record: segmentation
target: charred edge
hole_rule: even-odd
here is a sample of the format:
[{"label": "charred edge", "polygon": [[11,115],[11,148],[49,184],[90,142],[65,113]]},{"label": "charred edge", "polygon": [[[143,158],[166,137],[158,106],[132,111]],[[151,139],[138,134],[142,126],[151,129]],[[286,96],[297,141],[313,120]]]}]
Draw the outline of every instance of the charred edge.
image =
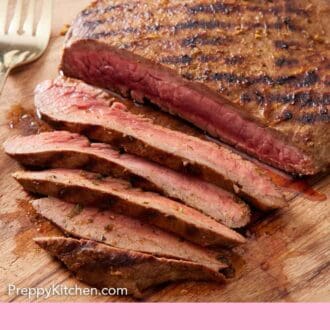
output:
[{"label": "charred edge", "polygon": [[308,87],[314,85],[319,81],[319,77],[315,70],[308,72],[304,74],[298,75],[282,76],[274,78],[267,75],[263,75],[254,77],[239,75],[231,73],[225,72],[216,73],[212,73],[208,75],[208,80],[215,81],[224,81],[231,84],[238,84],[250,86],[256,84],[279,85],[291,85],[297,87]]},{"label": "charred edge", "polygon": [[184,39],[180,42],[183,47],[189,47],[193,48],[197,46],[198,45],[222,45],[227,44],[233,39],[226,37],[205,37],[201,35],[195,35],[197,36],[188,37]]}]

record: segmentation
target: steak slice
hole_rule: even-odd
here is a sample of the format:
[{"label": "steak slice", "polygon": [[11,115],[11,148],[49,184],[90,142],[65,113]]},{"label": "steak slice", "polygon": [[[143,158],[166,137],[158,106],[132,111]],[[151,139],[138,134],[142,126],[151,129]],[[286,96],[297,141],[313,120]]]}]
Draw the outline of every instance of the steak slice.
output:
[{"label": "steak slice", "polygon": [[7,140],[4,145],[5,152],[25,165],[45,168],[80,168],[130,181],[132,185],[148,190],[162,193],[172,198],[182,201],[187,205],[199,210],[230,227],[235,228],[246,226],[250,219],[250,212],[248,206],[230,193],[216,186],[196,178],[175,172],[167,168],[139,157],[127,154],[122,154],[105,144],[90,143],[86,138],[80,135],[63,131],[53,131],[37,135],[12,137]]},{"label": "steak slice", "polygon": [[89,240],[79,240],[70,238],[58,237],[41,237],[34,240],[42,248],[61,261],[72,272],[76,275],[78,279],[90,285],[101,289],[106,288],[127,288],[129,294],[139,298],[143,296],[143,291],[151,287],[170,282],[181,281],[210,281],[223,282],[224,279],[222,275],[207,268],[199,264],[187,261],[162,258],[138,252],[125,250],[112,247]]},{"label": "steak slice", "polygon": [[108,210],[104,211],[96,208],[80,208],[75,204],[67,203],[58,199],[52,198],[41,198],[43,199],[34,200],[32,204],[36,212],[56,225],[65,232],[79,238],[94,240],[117,248],[151,254],[160,257],[175,259],[180,259],[197,263],[216,272],[228,267],[216,259],[217,254],[190,243],[181,240],[174,236],[151,225],[146,224],[143,221],[117,214]]},{"label": "steak slice", "polygon": [[234,0],[223,2],[217,0],[149,1],[100,0],[93,3],[77,16],[67,36],[61,68],[65,75],[83,80],[94,85],[119,91],[140,101],[146,99],[162,108],[191,122],[213,135],[266,162],[290,172],[305,174],[314,174],[330,164],[329,105],[329,53],[330,31],[328,21],[330,1],[307,0],[247,1]]},{"label": "steak slice", "polygon": [[204,246],[209,245],[231,245],[244,243],[245,239],[239,234],[196,210],[174,201],[161,196],[155,193],[147,192],[132,188],[127,182],[111,178],[102,178],[98,175],[88,172],[77,170],[57,169],[39,172],[16,172],[13,176],[26,190],[36,193],[60,198],[68,202],[105,208],[109,208],[115,212],[143,220],[176,234],[188,240]]},{"label": "steak slice", "polygon": [[35,98],[35,103],[38,111],[43,119],[60,129],[66,129],[73,132],[85,134],[92,139],[108,143],[121,148],[130,153],[142,156],[178,171],[190,173],[200,177],[211,183],[221,186],[246,198],[262,209],[272,209],[286,205],[283,195],[260,167],[228,149],[213,142],[208,141],[157,125],[147,118],[130,112],[122,103],[115,102],[103,91],[74,80],[66,80],[60,77],[54,81],[46,81],[37,87]]}]

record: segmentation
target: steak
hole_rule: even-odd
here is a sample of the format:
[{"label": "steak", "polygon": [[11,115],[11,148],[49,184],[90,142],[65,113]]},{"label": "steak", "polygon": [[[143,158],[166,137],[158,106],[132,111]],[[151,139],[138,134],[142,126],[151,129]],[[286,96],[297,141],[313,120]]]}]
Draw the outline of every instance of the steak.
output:
[{"label": "steak", "polygon": [[127,182],[117,179],[109,178],[103,178],[96,174],[78,170],[58,169],[38,172],[18,172],[13,175],[16,180],[27,190],[31,192],[60,198],[71,203],[79,203],[80,205],[95,206],[103,208],[109,208],[115,212],[143,220],[176,234],[190,241],[204,246],[209,245],[233,245],[246,242],[244,237],[209,217],[208,217],[196,210],[152,192],[144,192],[138,189],[132,188]]},{"label": "steak", "polygon": [[125,250],[112,247],[89,240],[79,240],[70,238],[58,237],[41,237],[34,240],[42,248],[61,261],[72,272],[76,275],[78,279],[90,285],[101,289],[106,288],[127,288],[129,294],[137,298],[142,298],[144,290],[157,285],[178,281],[210,281],[223,282],[224,279],[222,275],[203,266],[189,261],[177,260],[162,258],[138,252]]},{"label": "steak", "polygon": [[330,2],[326,0],[280,0],[272,2],[257,0],[248,1],[186,0],[150,1],[96,0],[78,15],[68,33],[61,65],[61,69],[65,75],[83,80],[91,84],[118,91],[139,101],[146,99],[157,105],[162,109],[190,121],[200,128],[271,165],[299,174],[314,174],[330,164],[329,107],[330,103],[329,84],[330,69],[329,52],[330,31],[328,20],[330,13]]},{"label": "steak", "polygon": [[181,132],[157,125],[147,118],[128,111],[122,103],[116,102],[107,94],[100,90],[74,80],[66,80],[60,77],[54,81],[47,81],[39,85],[36,90],[35,103],[40,116],[55,127],[86,135],[93,140],[109,143],[129,153],[144,157],[178,171],[198,176],[209,182],[223,187],[247,199],[262,209],[272,209],[284,206],[286,204],[282,193],[260,167],[228,149],[213,142],[204,140]]},{"label": "steak", "polygon": [[204,266],[216,272],[228,267],[216,259],[216,254],[193,244],[180,240],[176,237],[171,235],[166,232],[145,223],[143,221],[117,214],[108,210],[104,211],[96,208],[81,208],[74,204],[67,203],[55,198],[41,198],[43,199],[34,200],[32,204],[36,212],[56,225],[65,232],[79,238],[94,240],[107,245],[122,249],[131,250],[139,252],[172,259],[180,259],[193,262]]},{"label": "steak", "polygon": [[127,154],[122,154],[105,144],[90,143],[86,138],[80,135],[63,131],[54,131],[28,136],[21,136],[10,138],[4,144],[5,152],[23,164],[39,168],[78,168],[127,180],[134,186],[148,190],[162,193],[170,197],[183,202],[187,205],[199,210],[230,227],[235,228],[244,226],[250,221],[250,212],[248,206],[232,194],[216,186],[191,176],[181,174],[162,166],[139,157]]}]

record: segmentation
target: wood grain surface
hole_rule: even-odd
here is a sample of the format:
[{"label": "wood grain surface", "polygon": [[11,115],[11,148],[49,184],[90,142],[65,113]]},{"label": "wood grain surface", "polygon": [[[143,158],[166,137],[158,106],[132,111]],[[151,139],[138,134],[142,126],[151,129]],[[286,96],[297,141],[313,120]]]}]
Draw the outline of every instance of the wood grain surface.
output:
[{"label": "wood grain surface", "polygon": [[[248,233],[248,243],[232,252],[230,256],[236,269],[235,277],[225,285],[202,283],[189,283],[173,284],[152,292],[146,297],[146,301],[181,302],[238,302],[253,301],[257,302],[292,301],[330,301],[330,273],[329,269],[330,259],[329,241],[330,233],[330,210],[329,199],[322,201],[311,201],[303,194],[290,194],[290,202],[288,207],[273,213],[249,228]],[[38,236],[57,232],[52,226],[45,222],[38,223],[30,222],[34,217],[27,201],[31,199],[11,177],[11,173],[19,168],[18,164],[4,154],[1,147],[0,157],[0,301],[28,301],[24,296],[9,296],[7,290],[9,283],[21,287],[47,287],[58,284],[83,287],[61,264],[54,260],[37,246],[32,239]],[[36,129],[30,113],[33,109],[33,89],[38,82],[55,77],[60,57],[63,38],[60,34],[63,25],[71,22],[77,12],[89,2],[85,0],[56,0],[55,6],[53,30],[50,45],[45,55],[38,61],[31,65],[19,69],[12,73],[8,80],[3,94],[0,98],[0,145],[8,136],[16,134],[23,128],[31,133]],[[133,301],[127,297],[72,296],[54,296],[46,301]],[[312,178],[313,188],[329,197],[330,191],[330,177]],[[26,112],[25,116],[16,117],[10,110],[14,104],[21,104]]]}]

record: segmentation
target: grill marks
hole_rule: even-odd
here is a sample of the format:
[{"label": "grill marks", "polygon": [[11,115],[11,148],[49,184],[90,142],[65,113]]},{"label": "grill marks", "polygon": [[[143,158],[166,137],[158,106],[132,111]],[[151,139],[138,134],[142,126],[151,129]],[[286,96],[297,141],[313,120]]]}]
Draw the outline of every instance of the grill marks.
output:
[{"label": "grill marks", "polygon": [[[288,18],[284,18],[272,23],[263,23],[247,22],[243,24],[237,24],[229,22],[217,20],[191,20],[180,22],[173,26],[169,25],[164,25],[158,24],[146,26],[145,31],[151,33],[157,31],[165,30],[173,31],[176,33],[187,30],[214,30],[218,29],[227,30],[233,30],[234,32],[238,29],[242,28],[246,30],[258,29],[271,30],[279,30],[287,28],[293,31],[298,31],[299,27]],[[90,20],[84,23],[89,29],[87,36],[88,38],[99,39],[126,34],[127,35],[134,35],[143,33],[140,28],[134,28],[132,27],[115,30],[109,30],[98,32],[93,32],[97,26],[97,21]],[[210,41],[210,43],[215,45],[221,43],[220,37],[218,40]],[[106,20],[99,20],[103,23],[111,23],[111,19]]]},{"label": "grill marks", "polygon": [[95,7],[90,7],[82,11],[79,15],[79,17],[84,17],[91,16],[92,14],[96,16],[108,13],[119,10],[128,9],[132,10],[136,7],[137,3],[133,3],[135,2],[131,3],[123,3],[115,5],[111,5],[104,8],[105,7],[99,6],[101,7],[93,6]]},{"label": "grill marks", "polygon": [[188,10],[189,14],[208,13],[218,13],[229,14],[239,10],[239,6],[230,4],[227,4],[223,2],[217,2],[213,4],[200,4],[190,7],[188,7]]},{"label": "grill marks", "polygon": [[277,67],[292,66],[299,63],[298,60],[292,58],[280,57],[276,59],[275,60],[275,64]]},{"label": "grill marks", "polygon": [[[292,120],[298,122],[305,124],[312,124],[320,122],[330,122],[330,117],[327,108],[330,104],[330,93],[322,94],[306,92],[288,93],[262,93],[257,90],[249,93],[243,93],[241,96],[241,103],[247,103],[254,102],[260,105],[269,105],[273,103],[285,104],[297,107],[302,110],[295,116],[289,109],[282,112],[278,119],[284,121]],[[319,108],[319,112],[305,112],[309,108]]]},{"label": "grill marks", "polygon": [[274,23],[263,23],[247,22],[243,24],[236,24],[224,21],[216,20],[191,20],[184,22],[179,23],[174,26],[174,29],[176,32],[184,30],[194,30],[198,29],[209,30],[219,29],[220,28],[226,30],[238,28],[244,27],[242,28],[247,29],[258,29],[256,28],[271,30],[271,29],[280,30],[284,28],[287,28],[294,31],[300,28],[295,24],[294,24],[290,18],[283,18],[285,19],[280,19]]},{"label": "grill marks", "polygon": [[313,70],[303,74],[285,76],[273,77],[267,75],[253,76],[248,76],[225,72],[214,73],[210,73],[207,78],[208,80],[215,81],[224,81],[231,84],[239,84],[249,86],[257,84],[264,84],[273,86],[276,85],[290,85],[296,87],[309,87],[314,85],[320,80],[315,70]]},{"label": "grill marks", "polygon": [[[250,5],[248,4],[244,6],[240,5],[236,5],[228,3],[222,1],[218,1],[212,4],[205,4],[203,3],[191,6],[186,6],[187,13],[190,15],[197,15],[201,13],[208,14],[224,14],[226,15],[239,12],[242,13],[247,12],[277,15],[284,13],[283,7],[279,6],[271,6],[268,3],[265,7],[254,5]],[[114,5],[110,5],[105,8],[101,6],[97,6],[83,10],[80,14],[81,17],[85,17],[90,16],[93,14],[103,14],[113,12],[117,10],[134,10],[138,5],[138,3],[127,2]],[[300,15],[309,16],[307,11],[303,9],[297,7],[290,3],[286,2],[285,7],[285,13],[289,13]],[[171,12],[177,8],[176,4],[171,6],[163,7],[164,11]]]},{"label": "grill marks", "polygon": [[194,48],[198,45],[225,45],[229,44],[232,40],[233,39],[228,37],[210,36],[200,35],[196,35],[194,36],[190,36],[186,38],[185,38],[180,42],[183,47],[189,47]]},{"label": "grill marks", "polygon": [[[89,31],[88,38],[97,39],[101,39],[124,34],[128,34],[127,35],[139,33],[139,29],[130,27],[117,31],[105,31],[94,33]],[[92,22],[91,23],[92,25]]]},{"label": "grill marks", "polygon": [[285,9],[283,7],[279,6],[272,6],[268,2],[265,7],[254,5],[245,5],[245,6],[226,3],[222,1],[218,1],[212,4],[198,4],[187,8],[189,14],[195,15],[201,13],[210,14],[221,13],[226,15],[238,12],[242,13],[247,12],[267,14],[276,15],[283,14],[285,10],[285,13],[290,13],[300,15],[308,16],[308,11],[296,7],[291,3],[286,2]]},{"label": "grill marks", "polygon": [[[92,16],[82,17],[73,25],[74,33],[67,44],[81,38],[85,38],[87,33],[99,33],[98,38],[114,47],[123,48],[147,59],[157,62],[161,62],[192,82],[200,82],[234,102],[240,99],[245,104],[244,111],[262,121],[274,120],[275,130],[282,131],[286,134],[291,134],[283,125],[277,125],[277,120],[287,108],[293,112],[292,121],[298,118],[305,123],[321,122],[328,121],[328,116],[319,114],[326,103],[326,88],[329,83],[326,62],[326,45],[313,38],[320,15],[319,9],[326,10],[327,5],[315,4],[305,11],[305,6],[299,1],[280,0],[272,3],[256,1],[251,2],[204,0],[178,2],[173,0],[152,2],[141,0],[133,12],[124,9],[116,14],[113,10],[101,17],[107,19],[117,16],[118,21],[110,24],[106,23],[93,31],[82,26],[84,21],[101,18]],[[127,0],[117,1],[104,0],[97,3],[98,8],[121,2],[127,3]],[[128,26],[140,29],[131,33],[126,30],[122,35],[112,36]],[[130,24],[124,26],[120,19],[122,13]],[[297,93],[319,93],[306,98]],[[297,139],[295,143],[304,150],[305,143]],[[306,150],[314,155],[317,149],[306,146]],[[309,115],[303,117],[302,112],[316,113],[311,119]],[[306,136],[312,132],[313,125],[306,129]],[[321,124],[314,129],[322,130],[325,125]],[[265,55],[264,42],[270,52]],[[254,100],[263,106],[255,108]],[[293,93],[295,104],[290,105]],[[154,55],[160,48],[161,56]],[[236,54],[243,55],[243,58],[235,57]],[[102,40],[107,34],[109,39]],[[230,53],[234,48],[235,54]]]},{"label": "grill marks", "polygon": [[168,64],[190,64],[193,60],[193,58],[188,55],[184,55],[180,56],[170,56],[164,57],[161,59],[161,63]]},{"label": "grill marks", "polygon": [[305,92],[289,93],[283,94],[278,93],[270,94],[263,94],[259,91],[255,91],[250,93],[243,93],[241,96],[241,101],[244,103],[255,101],[259,103],[262,99],[264,103],[274,102],[282,104],[289,104],[297,106],[301,108],[312,107],[320,107],[324,108],[330,104],[330,93],[322,94],[313,93]]}]

